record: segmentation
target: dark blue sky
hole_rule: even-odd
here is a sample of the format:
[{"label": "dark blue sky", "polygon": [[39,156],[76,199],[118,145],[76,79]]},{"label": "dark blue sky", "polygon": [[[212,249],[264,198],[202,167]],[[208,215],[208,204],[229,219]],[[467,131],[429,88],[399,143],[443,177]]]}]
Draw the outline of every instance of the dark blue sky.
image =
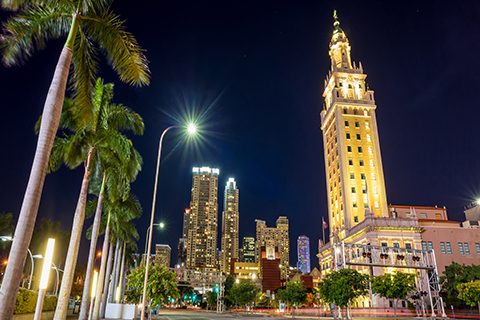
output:
[{"label": "dark blue sky", "polygon": [[[378,124],[388,200],[388,204],[446,206],[451,220],[463,220],[462,207],[480,195],[477,137],[479,116],[478,95],[480,84],[480,3],[472,1],[440,2],[414,1],[401,2],[383,1],[371,2],[269,1],[216,2],[178,1],[135,2],[118,0],[113,4],[114,11],[126,19],[128,30],[136,36],[150,62],[152,81],[149,87],[135,89],[122,84],[106,64],[100,73],[106,82],[115,82],[115,102],[129,106],[144,117],[146,128],[144,136],[132,138],[144,159],[144,166],[131,190],[140,197],[145,215],[136,223],[140,234],[139,249],[143,249],[151,208],[156,156],[159,136],[167,126],[175,123],[170,114],[184,115],[187,110],[195,110],[199,114],[206,110],[204,125],[206,141],[194,152],[180,141],[178,133],[170,132],[165,139],[155,219],[167,223],[167,229],[154,235],[154,243],[168,243],[173,249],[172,260],[176,262],[176,246],[180,236],[183,210],[189,206],[192,166],[219,167],[219,221],[221,217],[224,187],[228,177],[234,177],[240,190],[240,236],[254,236],[256,219],[263,219],[272,227],[280,214],[290,219],[291,265],[296,263],[296,237],[307,234],[311,241],[312,266],[316,265],[317,242],[322,237],[321,220],[327,212],[323,148],[319,123],[324,79],[330,67],[328,47],[333,27],[332,9],[337,8],[342,27],[350,41],[353,61],[362,62],[370,88],[375,91]],[[46,50],[36,52],[24,66],[10,68],[0,67],[0,90],[2,111],[0,173],[0,212],[11,212],[18,217],[37,141],[33,128],[40,114],[63,41],[49,41]],[[38,216],[62,221],[64,229],[70,229],[83,172],[82,167],[73,171],[63,168],[47,177]],[[80,262],[84,263],[89,243],[83,240]],[[2,20],[8,15],[1,12]]]}]

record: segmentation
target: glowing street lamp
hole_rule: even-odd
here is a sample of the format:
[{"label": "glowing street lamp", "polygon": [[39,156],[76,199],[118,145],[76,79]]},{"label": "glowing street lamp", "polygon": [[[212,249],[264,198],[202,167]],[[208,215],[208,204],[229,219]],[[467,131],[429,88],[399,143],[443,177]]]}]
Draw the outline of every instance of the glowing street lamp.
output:
[{"label": "glowing street lamp", "polygon": [[98,273],[95,269],[94,271],[94,275],[93,279],[91,295],[91,299],[89,315],[89,320],[93,319],[92,318],[93,309],[93,305],[95,300],[96,289],[97,283]]},{"label": "glowing street lamp", "polygon": [[[147,253],[147,248],[149,237],[148,238],[150,228],[152,227],[150,226],[147,229],[146,235],[145,250],[145,256]],[[159,226],[161,230],[162,229],[166,226],[165,225],[162,221],[161,223],[156,223],[152,225],[153,226]]]},{"label": "glowing street lamp", "polygon": [[[146,299],[148,276],[150,258],[152,234],[154,221],[154,217],[156,198],[159,171],[160,165],[162,145],[165,134],[170,130],[176,128],[180,128],[177,126],[170,126],[164,130],[160,138],[159,143],[159,148],[158,152],[156,169],[154,187],[152,206],[150,228],[148,240],[148,245],[146,261],[145,274],[143,292],[142,304],[142,308],[145,308],[146,303]],[[193,123],[187,126],[188,134],[195,134],[196,128]],[[141,320],[145,320],[145,313],[142,309],[141,316]]]},{"label": "glowing street lamp", "polygon": [[[32,265],[30,277],[28,287],[29,290],[31,288],[31,284],[33,276],[34,264],[34,262],[32,254],[30,250],[30,249],[27,248],[28,252],[30,256]],[[13,238],[10,236],[0,236],[0,240],[5,242],[6,241],[13,241]]]},{"label": "glowing street lamp", "polygon": [[40,320],[42,311],[45,293],[47,287],[49,274],[50,272],[50,267],[52,259],[55,241],[53,238],[49,238],[48,241],[47,246],[41,278],[40,285],[35,313],[34,320]]}]

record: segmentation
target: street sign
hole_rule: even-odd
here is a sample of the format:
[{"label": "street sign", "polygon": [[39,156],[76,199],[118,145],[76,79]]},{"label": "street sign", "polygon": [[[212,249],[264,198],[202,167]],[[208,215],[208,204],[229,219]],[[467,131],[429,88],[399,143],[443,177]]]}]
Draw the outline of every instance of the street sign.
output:
[{"label": "street sign", "polygon": [[266,290],[266,296],[269,297],[270,297],[270,290]]}]

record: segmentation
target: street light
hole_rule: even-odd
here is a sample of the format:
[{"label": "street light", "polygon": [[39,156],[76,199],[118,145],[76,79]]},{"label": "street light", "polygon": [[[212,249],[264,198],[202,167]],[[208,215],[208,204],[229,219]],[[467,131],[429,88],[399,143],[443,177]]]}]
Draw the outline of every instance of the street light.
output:
[{"label": "street light", "polygon": [[52,260],[53,252],[55,241],[55,239],[49,238],[48,240],[43,269],[42,272],[40,285],[39,290],[34,318],[34,320],[40,320],[41,316],[44,299],[45,293],[47,287],[50,270],[50,265]]},{"label": "street light", "polygon": [[[30,277],[28,287],[29,291],[31,287],[31,282],[33,277],[34,263],[33,257],[31,252],[30,249],[27,248],[28,252],[30,256],[32,265]],[[5,242],[6,241],[13,241],[13,238],[10,236],[0,236],[0,240]]]},{"label": "street light", "polygon": [[[147,229],[146,235],[145,248],[145,256],[147,253],[147,248],[149,237],[148,238],[150,228],[152,227],[150,225]],[[160,223],[151,225],[154,226],[159,226],[162,230],[165,226],[163,222]]]},{"label": "street light", "polygon": [[[154,187],[152,206],[150,227],[148,240],[148,245],[146,261],[145,274],[143,291],[142,308],[144,309],[146,305],[146,298],[148,275],[150,259],[151,245],[154,217],[158,180],[158,177],[160,165],[162,145],[165,134],[170,130],[176,128],[180,128],[177,126],[170,126],[164,130],[160,138],[159,143],[159,147],[157,159]],[[187,128],[189,133],[193,134],[197,131],[194,124],[189,124]],[[142,309],[141,316],[141,320],[145,320],[145,313]]]}]

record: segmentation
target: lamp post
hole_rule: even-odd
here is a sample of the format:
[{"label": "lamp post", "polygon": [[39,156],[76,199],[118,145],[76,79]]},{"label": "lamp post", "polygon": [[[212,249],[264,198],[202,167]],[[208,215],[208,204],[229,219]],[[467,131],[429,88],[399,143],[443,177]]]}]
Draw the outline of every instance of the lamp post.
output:
[{"label": "lamp post", "polygon": [[[29,291],[31,287],[32,277],[33,279],[34,262],[32,254],[30,250],[30,249],[27,248],[28,252],[30,256],[32,265],[29,282],[28,287]],[[13,241],[13,238],[10,236],[0,236],[0,240],[3,241]]]},{"label": "lamp post", "polygon": [[[143,292],[142,305],[141,320],[145,320],[145,312],[147,287],[149,266],[150,260],[151,244],[154,219],[155,206],[158,181],[158,177],[160,165],[162,145],[165,134],[170,130],[179,127],[177,126],[170,126],[164,130],[160,138],[159,143],[159,147],[157,159],[154,187],[152,206],[150,226],[149,234],[148,239],[148,245],[146,261],[145,274]],[[196,130],[195,126],[191,123],[188,127],[188,131],[190,134],[194,134]]]},{"label": "lamp post", "polygon": [[[147,246],[149,238],[148,235],[149,235],[149,231],[151,228],[151,227],[150,225],[147,229],[146,235],[145,248],[145,253],[144,253],[146,256],[147,252]],[[162,230],[165,226],[165,225],[162,221],[161,223],[156,223],[151,226],[159,226]]]},{"label": "lamp post", "polygon": [[40,320],[42,311],[45,293],[47,287],[50,270],[50,266],[53,254],[54,245],[55,243],[55,239],[49,238],[48,241],[42,273],[37,301],[35,315],[33,320]]}]

